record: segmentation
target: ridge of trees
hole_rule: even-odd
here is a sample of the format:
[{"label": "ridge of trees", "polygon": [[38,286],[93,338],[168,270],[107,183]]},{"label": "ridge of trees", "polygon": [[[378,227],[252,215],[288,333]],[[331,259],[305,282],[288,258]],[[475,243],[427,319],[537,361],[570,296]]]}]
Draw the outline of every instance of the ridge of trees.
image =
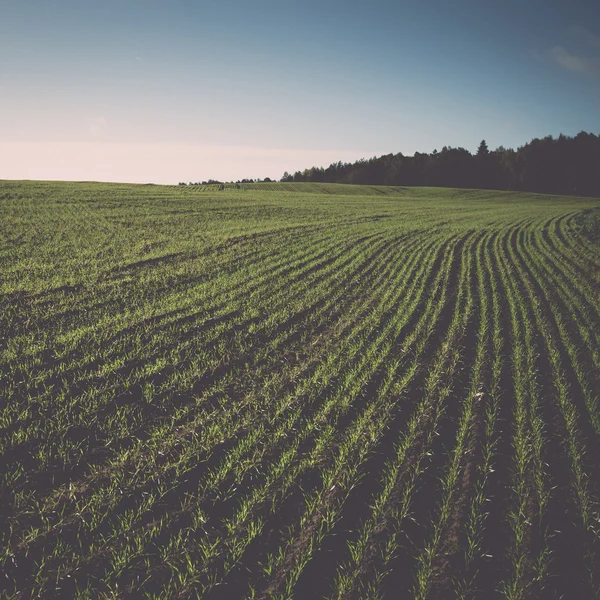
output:
[{"label": "ridge of trees", "polygon": [[443,147],[441,151],[434,150],[431,154],[417,152],[411,157],[399,153],[359,160],[353,163],[336,162],[327,167],[313,167],[290,174],[285,172],[280,182],[316,182],[403,186],[429,186],[528,191],[532,192],[600,197],[600,137],[583,131],[573,137],[565,136],[536,138],[516,150],[500,147],[493,151],[489,150],[484,139],[479,146],[477,153],[473,154],[464,148]]}]

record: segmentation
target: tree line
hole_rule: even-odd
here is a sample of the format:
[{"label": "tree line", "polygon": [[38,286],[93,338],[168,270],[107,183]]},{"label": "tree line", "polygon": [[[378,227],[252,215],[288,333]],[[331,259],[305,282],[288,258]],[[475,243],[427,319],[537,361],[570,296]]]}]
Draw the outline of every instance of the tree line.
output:
[{"label": "tree line", "polygon": [[500,147],[490,152],[484,139],[480,144],[477,153],[473,154],[464,148],[443,147],[441,151],[434,150],[431,154],[417,152],[412,156],[405,156],[401,153],[359,160],[353,163],[336,162],[326,168],[314,167],[290,174],[285,172],[280,182],[319,182],[375,185],[430,186],[528,191],[532,192],[600,197],[600,137],[591,133],[581,132],[573,137],[560,135],[556,138],[549,136],[542,139],[534,139],[516,150]]}]

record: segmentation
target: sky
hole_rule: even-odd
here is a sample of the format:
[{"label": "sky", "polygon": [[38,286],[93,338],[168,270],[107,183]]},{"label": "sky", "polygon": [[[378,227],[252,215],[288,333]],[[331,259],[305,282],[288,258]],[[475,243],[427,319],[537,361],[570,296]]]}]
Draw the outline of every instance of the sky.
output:
[{"label": "sky", "polygon": [[0,0],[0,179],[42,179],[174,183],[211,179],[280,178],[283,172],[397,152],[407,155],[452,146],[475,151],[483,138],[491,149],[501,146],[517,148],[533,138],[584,131],[600,134],[600,1],[569,0],[217,0]]}]

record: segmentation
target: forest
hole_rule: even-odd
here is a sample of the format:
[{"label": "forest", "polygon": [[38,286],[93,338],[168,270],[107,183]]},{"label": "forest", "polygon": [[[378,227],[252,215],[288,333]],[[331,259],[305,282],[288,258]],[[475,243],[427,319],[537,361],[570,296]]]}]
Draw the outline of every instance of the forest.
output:
[{"label": "forest", "polygon": [[368,185],[425,186],[508,190],[599,197],[600,193],[600,137],[592,133],[581,132],[573,137],[562,135],[533,140],[516,150],[499,147],[491,152],[483,139],[475,155],[461,147],[444,146],[440,151],[434,149],[430,154],[417,152],[412,156],[405,156],[401,153],[383,155],[350,163],[336,162],[326,168],[314,167],[290,174],[286,172],[280,180],[284,182],[308,182],[341,183]]}]

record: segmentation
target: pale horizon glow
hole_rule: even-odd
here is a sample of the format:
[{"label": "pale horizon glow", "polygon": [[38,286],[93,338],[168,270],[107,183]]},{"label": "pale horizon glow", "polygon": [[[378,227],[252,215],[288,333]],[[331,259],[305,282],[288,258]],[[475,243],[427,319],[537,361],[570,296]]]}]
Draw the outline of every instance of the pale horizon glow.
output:
[{"label": "pale horizon glow", "polygon": [[61,142],[20,142],[12,143],[0,142],[0,179],[25,180],[85,181],[172,184],[195,182],[211,179],[223,181],[234,181],[246,178],[264,178],[279,179],[285,171],[292,172],[307,165],[326,166],[339,160],[349,162],[372,155],[343,150],[323,150],[222,146],[203,146],[190,144],[160,143]]}]

